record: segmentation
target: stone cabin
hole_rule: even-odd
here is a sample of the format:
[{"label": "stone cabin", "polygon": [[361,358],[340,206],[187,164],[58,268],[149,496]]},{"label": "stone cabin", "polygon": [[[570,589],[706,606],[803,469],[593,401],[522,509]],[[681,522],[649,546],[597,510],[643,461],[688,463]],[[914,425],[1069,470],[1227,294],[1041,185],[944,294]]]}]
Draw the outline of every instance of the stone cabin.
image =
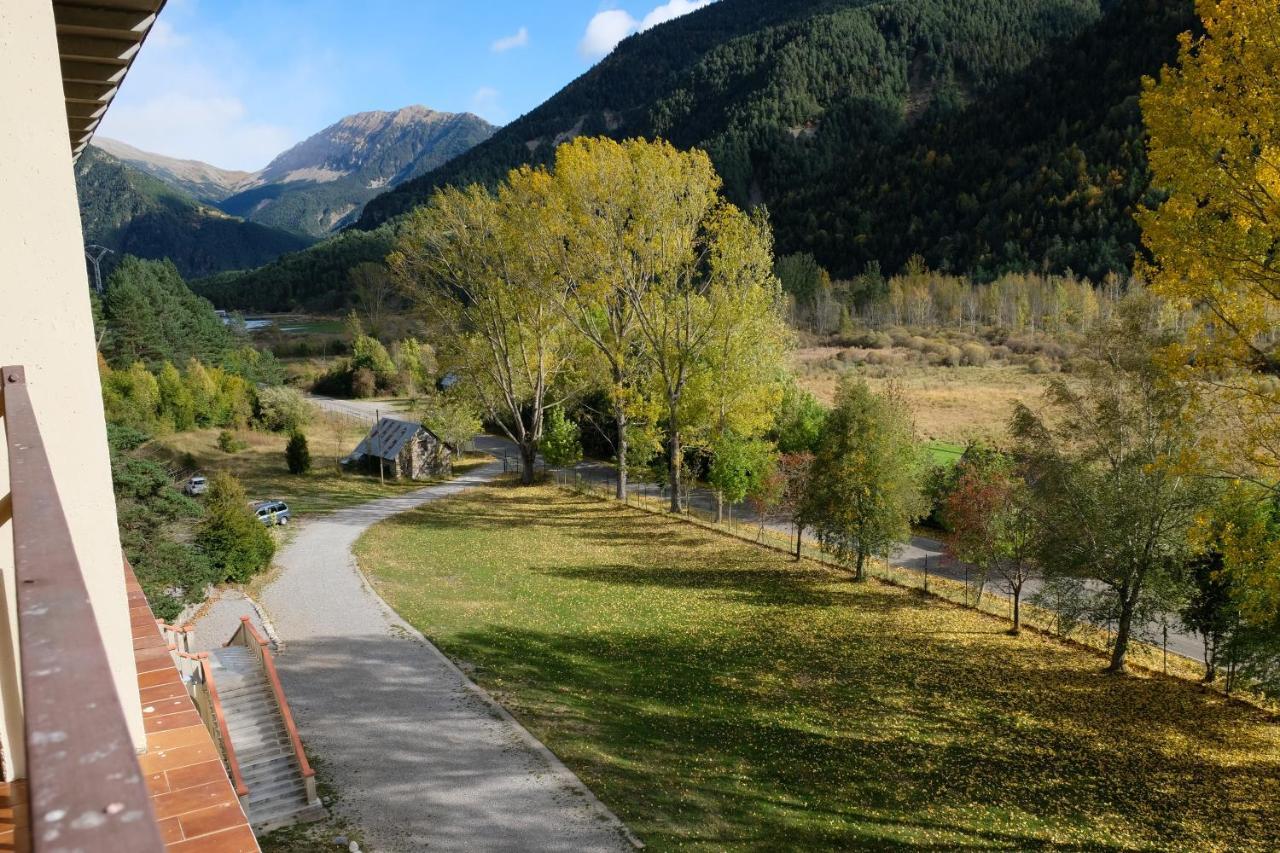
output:
[{"label": "stone cabin", "polygon": [[441,439],[419,422],[383,417],[375,425],[354,451],[343,461],[344,465],[371,473],[378,474],[380,459],[384,476],[394,479],[424,479],[449,473],[452,468],[453,452]]}]

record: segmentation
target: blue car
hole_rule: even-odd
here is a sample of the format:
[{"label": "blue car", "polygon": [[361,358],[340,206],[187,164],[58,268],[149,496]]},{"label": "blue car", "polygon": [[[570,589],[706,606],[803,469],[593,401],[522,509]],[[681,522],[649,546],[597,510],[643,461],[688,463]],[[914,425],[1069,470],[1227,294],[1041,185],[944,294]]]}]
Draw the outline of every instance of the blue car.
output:
[{"label": "blue car", "polygon": [[288,525],[291,516],[291,512],[288,506],[284,502],[276,500],[258,502],[253,505],[253,509],[258,520],[266,526]]}]

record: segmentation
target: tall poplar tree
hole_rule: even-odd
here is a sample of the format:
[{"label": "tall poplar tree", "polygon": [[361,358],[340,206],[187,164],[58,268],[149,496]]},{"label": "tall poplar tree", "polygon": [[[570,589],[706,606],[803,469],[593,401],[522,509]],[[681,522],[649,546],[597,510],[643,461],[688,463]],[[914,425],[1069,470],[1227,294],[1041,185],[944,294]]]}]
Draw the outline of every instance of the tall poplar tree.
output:
[{"label": "tall poplar tree", "polygon": [[1280,322],[1280,7],[1270,0],[1198,0],[1196,7],[1204,22],[1202,35],[1183,34],[1178,67],[1164,69],[1158,81],[1147,79],[1141,103],[1149,135],[1149,159],[1155,187],[1165,194],[1164,202],[1139,214],[1144,242],[1154,260],[1139,267],[1158,294],[1195,313],[1196,323],[1185,345],[1173,348],[1172,362],[1191,365],[1240,423],[1225,433],[1238,439],[1229,462],[1247,476],[1258,468],[1280,469],[1280,339],[1275,330]]}]

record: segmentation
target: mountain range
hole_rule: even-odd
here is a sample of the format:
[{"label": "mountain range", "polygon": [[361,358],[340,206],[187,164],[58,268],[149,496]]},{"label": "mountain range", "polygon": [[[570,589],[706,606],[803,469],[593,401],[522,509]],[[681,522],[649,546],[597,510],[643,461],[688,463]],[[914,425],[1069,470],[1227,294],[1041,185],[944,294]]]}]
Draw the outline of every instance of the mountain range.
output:
[{"label": "mountain range", "polygon": [[430,171],[490,136],[495,128],[475,115],[442,113],[414,105],[393,112],[373,111],[348,116],[283,152],[258,172],[237,171],[141,150],[118,140],[97,138],[77,165],[76,174],[86,241],[144,257],[170,257],[185,276],[201,276],[228,269],[251,269],[330,234],[356,218],[367,201],[386,189]]},{"label": "mountain range", "polygon": [[1139,100],[1143,80],[1176,59],[1178,34],[1199,26],[1191,0],[720,0],[624,40],[607,57],[538,107],[443,166],[391,188],[366,204],[353,229],[256,271],[217,277],[196,286],[222,306],[282,309],[302,305],[340,306],[348,299],[346,268],[386,254],[399,218],[444,185],[495,184],[514,166],[550,163],[558,144],[579,135],[666,138],[679,147],[702,147],[712,156],[733,202],[769,210],[777,253],[810,252],[835,276],[850,277],[873,267],[891,275],[918,254],[930,268],[988,280],[1010,271],[1073,272],[1096,280],[1130,271],[1141,247],[1134,211],[1159,196],[1151,186]]},{"label": "mountain range", "polygon": [[[347,271],[357,263],[383,258],[392,244],[398,219],[443,185],[496,184],[512,167],[550,163],[558,144],[579,135],[661,138],[709,152],[736,204],[768,209],[777,253],[810,252],[837,277],[850,277],[872,268],[894,274],[916,255],[932,268],[988,280],[1008,271],[1074,272],[1094,279],[1129,272],[1141,249],[1134,211],[1158,198],[1147,167],[1139,97],[1143,81],[1176,58],[1178,34],[1197,28],[1193,0],[722,0],[623,40],[610,55],[531,112],[436,165],[403,157],[368,173],[342,159],[345,134],[377,136],[376,128],[396,125],[380,113],[352,117],[293,149],[243,185],[222,185],[230,195],[209,201],[235,215],[311,237],[342,231],[256,270],[220,274],[194,285],[221,306],[259,309],[340,308],[349,300]],[[181,180],[218,184],[219,175],[183,167]],[[350,187],[362,195],[355,202],[325,196]]]}]

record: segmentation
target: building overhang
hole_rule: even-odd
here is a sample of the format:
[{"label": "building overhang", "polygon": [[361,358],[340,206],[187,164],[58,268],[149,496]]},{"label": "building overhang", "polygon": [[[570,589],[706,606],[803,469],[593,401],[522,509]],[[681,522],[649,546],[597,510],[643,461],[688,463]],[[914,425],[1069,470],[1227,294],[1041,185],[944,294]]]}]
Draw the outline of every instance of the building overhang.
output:
[{"label": "building overhang", "polygon": [[52,0],[72,153],[77,158],[88,144],[163,6],[166,0]]}]

